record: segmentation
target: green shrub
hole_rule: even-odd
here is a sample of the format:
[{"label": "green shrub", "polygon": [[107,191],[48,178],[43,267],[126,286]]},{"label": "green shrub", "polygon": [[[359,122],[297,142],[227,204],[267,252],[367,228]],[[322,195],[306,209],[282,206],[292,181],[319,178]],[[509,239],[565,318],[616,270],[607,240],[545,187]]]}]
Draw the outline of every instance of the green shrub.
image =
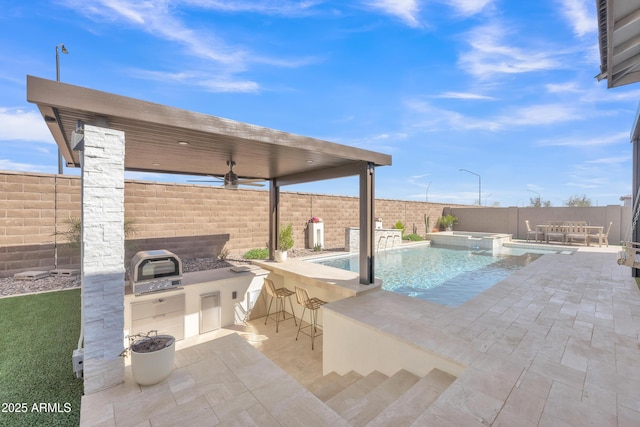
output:
[{"label": "green shrub", "polygon": [[404,234],[405,229],[405,225],[400,221],[397,221],[393,227],[394,229],[398,229],[401,230],[401,234]]},{"label": "green shrub", "polygon": [[421,241],[424,240],[423,237],[420,236],[416,234],[408,234],[403,236],[403,240],[417,241]]},{"label": "green shrub", "polygon": [[269,249],[267,248],[256,248],[248,251],[244,254],[243,253],[243,258],[246,259],[265,259],[269,258]]},{"label": "green shrub", "polygon": [[457,224],[458,220],[456,216],[449,214],[440,218],[439,222],[440,226],[446,229],[446,228],[451,227],[456,224]]},{"label": "green shrub", "polygon": [[290,223],[280,228],[279,237],[279,249],[282,251],[287,251],[293,248],[294,244],[293,229],[293,225]]}]

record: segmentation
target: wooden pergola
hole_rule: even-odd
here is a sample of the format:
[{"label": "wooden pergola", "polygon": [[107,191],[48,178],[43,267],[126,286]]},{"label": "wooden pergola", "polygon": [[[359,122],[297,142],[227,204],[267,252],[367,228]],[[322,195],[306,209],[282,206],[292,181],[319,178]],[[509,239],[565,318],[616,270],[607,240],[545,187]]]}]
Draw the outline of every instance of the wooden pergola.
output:
[{"label": "wooden pergola", "polygon": [[89,124],[123,131],[126,137],[125,154],[125,170],[202,176],[223,175],[228,172],[227,160],[233,160],[236,164],[234,171],[240,178],[261,179],[270,182],[269,240],[271,257],[278,246],[280,203],[280,188],[287,185],[359,175],[360,213],[360,282],[367,285],[374,282],[374,245],[373,236],[375,167],[391,165],[391,156],[389,155],[194,112],[27,75],[27,100],[37,105],[63,156],[68,167],[80,167],[80,153],[73,149],[75,135],[80,134],[83,124]]}]

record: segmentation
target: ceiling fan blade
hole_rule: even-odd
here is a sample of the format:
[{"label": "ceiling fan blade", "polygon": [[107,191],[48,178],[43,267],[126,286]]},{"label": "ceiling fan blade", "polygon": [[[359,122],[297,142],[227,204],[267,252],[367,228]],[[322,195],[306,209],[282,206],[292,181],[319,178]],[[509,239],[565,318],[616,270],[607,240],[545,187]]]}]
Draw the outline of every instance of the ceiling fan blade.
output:
[{"label": "ceiling fan blade", "polygon": [[249,186],[260,187],[264,187],[265,184],[249,182],[240,181],[238,184],[241,185]]},{"label": "ceiling fan blade", "polygon": [[224,178],[212,175],[206,175],[211,179],[201,180],[187,180],[187,182],[215,182],[224,181]]}]

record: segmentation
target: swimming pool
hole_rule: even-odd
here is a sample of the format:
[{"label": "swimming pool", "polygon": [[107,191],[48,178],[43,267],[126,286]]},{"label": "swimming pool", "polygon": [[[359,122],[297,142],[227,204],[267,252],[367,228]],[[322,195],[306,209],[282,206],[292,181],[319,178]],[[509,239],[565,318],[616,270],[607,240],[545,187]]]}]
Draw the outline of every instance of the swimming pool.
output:
[{"label": "swimming pool", "polygon": [[[449,306],[457,307],[543,255],[551,253],[572,253],[566,251],[502,246],[498,249],[472,249],[456,247],[431,247],[426,245],[376,253],[375,275],[383,280],[383,289],[434,302]],[[321,259],[309,261],[354,272],[359,271],[359,255],[354,255]]]}]

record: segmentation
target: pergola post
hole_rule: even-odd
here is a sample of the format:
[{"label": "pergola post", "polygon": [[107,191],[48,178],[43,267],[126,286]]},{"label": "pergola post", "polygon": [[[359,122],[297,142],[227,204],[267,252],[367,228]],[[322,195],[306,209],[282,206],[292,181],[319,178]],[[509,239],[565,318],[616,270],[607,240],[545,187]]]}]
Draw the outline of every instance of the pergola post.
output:
[{"label": "pergola post", "polygon": [[280,204],[280,187],[276,180],[272,179],[270,182],[269,195],[269,259],[274,260],[274,252],[278,249],[279,243],[280,211],[279,202]]},{"label": "pergola post", "polygon": [[124,248],[124,173],[125,139],[124,132],[95,126],[84,125],[84,139],[75,149],[81,152],[81,217],[82,221],[81,238],[81,254],[82,320],[84,339],[84,358],[83,362],[84,394],[90,394],[124,382],[124,359],[119,356],[124,347],[124,301],[125,287]]},{"label": "pergola post", "polygon": [[375,280],[375,276],[374,227],[373,227],[375,207],[374,181],[375,177],[375,164],[368,162],[361,162],[359,175],[360,179],[359,193],[360,191],[359,204],[360,252],[359,265],[360,283],[366,285],[373,284]]}]

